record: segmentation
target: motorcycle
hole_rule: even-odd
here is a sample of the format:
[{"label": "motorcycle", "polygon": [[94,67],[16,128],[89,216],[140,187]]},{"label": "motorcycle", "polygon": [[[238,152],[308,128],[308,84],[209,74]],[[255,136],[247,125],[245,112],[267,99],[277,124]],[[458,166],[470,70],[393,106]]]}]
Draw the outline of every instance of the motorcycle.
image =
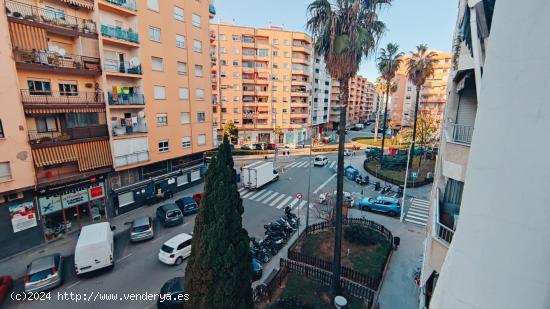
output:
[{"label": "motorcycle", "polygon": [[365,176],[363,177],[359,175],[356,178],[355,182],[360,185],[365,186],[363,185],[368,185],[369,183],[369,176]]},{"label": "motorcycle", "polygon": [[386,194],[390,192],[392,190],[392,186],[391,185],[387,185],[379,192],[382,194]]},{"label": "motorcycle", "polygon": [[374,189],[375,191],[379,191],[380,189],[380,182],[378,181],[377,180],[374,184]]},{"label": "motorcycle", "polygon": [[295,214],[291,212],[291,208],[287,206],[286,208],[285,206],[285,216],[291,223],[292,226],[296,228],[298,227],[300,222],[300,218]]}]

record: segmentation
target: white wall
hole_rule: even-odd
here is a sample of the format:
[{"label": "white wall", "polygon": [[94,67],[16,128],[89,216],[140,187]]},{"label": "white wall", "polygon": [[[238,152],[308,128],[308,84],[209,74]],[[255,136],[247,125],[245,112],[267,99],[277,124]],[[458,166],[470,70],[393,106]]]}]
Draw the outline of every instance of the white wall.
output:
[{"label": "white wall", "polygon": [[459,223],[437,284],[430,308],[458,309],[477,308],[516,308],[545,309],[550,308],[550,185],[550,169],[548,133],[550,129],[550,102],[545,91],[532,90],[550,88],[550,38],[547,33],[550,28],[550,3],[546,0],[532,0],[519,3],[511,1],[497,1],[492,26],[481,89],[480,99],[464,190]]},{"label": "white wall", "polygon": [[[315,56],[313,60],[313,71],[311,83],[312,83],[312,87],[311,116],[311,125],[317,125],[329,122],[330,105],[331,97],[331,78],[327,71],[323,58],[319,56]],[[316,63],[316,59],[320,59],[320,63]],[[319,73],[315,73],[315,69],[319,69]],[[318,88],[318,92],[314,92],[314,88]],[[327,115],[326,120],[323,120],[323,116]],[[313,117],[317,116],[316,121],[313,121]],[[320,80],[316,85],[315,79]],[[329,90],[327,94],[324,93],[325,90]],[[317,98],[317,102],[313,102],[315,98]],[[325,82],[328,82],[329,84],[325,86]],[[327,99],[327,103],[324,103],[325,99]],[[328,110],[324,111],[325,106]]]}]

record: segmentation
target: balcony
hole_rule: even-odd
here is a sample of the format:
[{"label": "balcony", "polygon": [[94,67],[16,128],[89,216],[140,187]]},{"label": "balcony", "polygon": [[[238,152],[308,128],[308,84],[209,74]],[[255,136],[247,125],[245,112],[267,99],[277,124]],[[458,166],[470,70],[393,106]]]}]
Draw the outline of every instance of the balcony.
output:
[{"label": "balcony", "polygon": [[214,31],[210,30],[209,33],[210,42],[213,43],[216,39],[216,35]]},{"label": "balcony", "polygon": [[292,51],[295,52],[299,52],[310,55],[311,53],[312,55],[312,49],[310,46],[299,41],[294,41],[292,45],[293,46]]},{"label": "balcony", "polygon": [[17,68],[22,69],[48,72],[48,74],[59,73],[89,76],[101,76],[101,63],[99,58],[84,56],[80,55],[66,54],[62,55],[56,52],[18,49],[14,49],[13,53]]},{"label": "balcony", "polygon": [[[24,109],[43,108],[73,108],[77,109],[82,108],[99,108],[103,110],[105,106],[103,93],[99,92],[70,92],[48,91],[42,91],[20,90]],[[26,110],[27,113],[32,110]]]},{"label": "balcony", "polygon": [[59,0],[62,2],[66,3],[71,6],[76,6],[84,8],[89,10],[93,10],[94,8],[94,1],[92,0]]},{"label": "balcony", "polygon": [[[128,44],[119,42],[123,45],[128,45],[134,47],[138,47],[139,42],[139,38],[138,33],[131,29],[125,30],[119,27],[115,27],[106,25],[101,25],[101,32],[104,38],[117,40],[132,43]],[[110,40],[111,42],[116,43],[116,41]]]},{"label": "balcony", "polygon": [[446,226],[440,222],[440,202],[439,189],[436,189],[435,197],[433,201],[433,205],[434,209],[433,208],[432,236],[445,246],[448,247],[450,244],[454,235],[454,230]]},{"label": "balcony", "polygon": [[113,127],[112,129],[112,133],[114,138],[119,137],[125,137],[138,135],[147,134],[148,132],[147,128],[145,124],[136,124],[138,125],[133,125],[122,127]]},{"label": "balcony", "polygon": [[473,126],[469,126],[458,124],[453,124],[452,127],[452,131],[451,140],[452,142],[470,145],[473,133],[474,128]]},{"label": "balcony", "polygon": [[132,64],[131,62],[106,59],[105,61],[104,68],[107,74],[122,77],[130,77],[141,78],[142,72],[141,65]]},{"label": "balcony", "polygon": [[73,144],[76,142],[82,142],[82,140],[93,139],[108,139],[108,130],[106,125],[95,125],[83,127],[67,128],[61,131],[39,132],[35,130],[29,130],[29,140],[32,148],[41,148],[53,146]]},{"label": "balcony", "polygon": [[108,92],[108,99],[109,105],[144,105],[145,103],[145,99],[143,94],[134,93],[130,94],[115,94],[114,96],[112,92]]},{"label": "balcony", "polygon": [[125,16],[137,16],[137,8],[135,0],[101,0],[97,2],[100,9],[108,11]]},{"label": "balcony", "polygon": [[8,16],[8,20],[11,22],[42,28],[49,32],[64,36],[73,37],[83,36],[93,38],[97,38],[98,34],[96,25],[93,20],[87,20],[77,17],[49,9],[45,9],[19,2],[7,0],[6,3],[6,12]]},{"label": "balcony", "polygon": [[215,14],[216,16],[216,11],[215,7],[211,2],[209,5],[209,17],[210,19],[214,18]]},{"label": "balcony", "polygon": [[148,150],[143,150],[145,151],[141,151],[125,155],[117,156],[115,156],[115,160],[114,165],[116,167],[120,167],[127,166],[149,161],[150,159]]}]

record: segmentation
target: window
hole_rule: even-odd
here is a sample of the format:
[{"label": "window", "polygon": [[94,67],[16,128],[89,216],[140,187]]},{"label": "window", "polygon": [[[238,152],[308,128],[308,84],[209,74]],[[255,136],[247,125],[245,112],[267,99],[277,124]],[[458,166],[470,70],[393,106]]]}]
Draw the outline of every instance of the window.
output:
[{"label": "window", "polygon": [[278,51],[272,51],[272,55],[273,57],[277,57],[278,55]]},{"label": "window", "polygon": [[78,94],[78,88],[76,82],[61,82],[58,84],[60,95],[65,96],[77,96]]},{"label": "window", "polygon": [[226,51],[225,47],[220,47],[219,49],[220,53],[226,53]]},{"label": "window", "polygon": [[165,113],[161,113],[156,115],[157,121],[157,126],[166,126],[168,125],[167,114]]},{"label": "window", "polygon": [[[99,117],[98,113],[66,113],[64,116],[66,127],[70,128],[83,127],[89,126],[92,125],[98,125],[99,123]],[[55,117],[54,120],[55,122]]]},{"label": "window", "polygon": [[200,77],[204,76],[203,75],[203,66],[201,65],[195,65],[195,76]]},{"label": "window", "polygon": [[179,90],[179,99],[184,100],[188,100],[189,98],[189,92],[188,88],[182,87],[180,87]]},{"label": "window", "polygon": [[190,148],[191,146],[191,137],[187,136],[186,136],[182,138],[182,147],[185,148]]},{"label": "window", "polygon": [[161,40],[161,29],[154,27],[150,26],[149,29],[149,39],[152,41],[160,42]]},{"label": "window", "polygon": [[27,82],[30,96],[31,95],[51,95],[51,85],[49,81],[32,80],[28,80]]},{"label": "window", "polygon": [[200,53],[202,52],[202,42],[198,40],[194,40],[194,42],[193,47],[195,52]]},{"label": "window", "polygon": [[176,47],[181,48],[186,48],[185,41],[185,37],[182,35],[176,34]]},{"label": "window", "polygon": [[225,78],[227,76],[226,72],[222,71],[220,74],[221,79],[222,78]]},{"label": "window", "polygon": [[241,38],[237,35],[232,35],[232,39],[234,42],[238,42],[240,39]]},{"label": "window", "polygon": [[237,48],[233,48],[232,51],[233,54],[239,54],[239,49]]},{"label": "window", "polygon": [[5,138],[5,133],[4,135],[3,127],[1,119],[0,120],[0,138]]},{"label": "window", "polygon": [[314,79],[314,83],[317,84],[319,83],[319,79]]},{"label": "window", "polygon": [[179,62],[178,60],[177,65],[177,70],[178,74],[183,75],[187,74],[187,64],[184,62]]},{"label": "window", "polygon": [[63,9],[55,8],[50,6],[46,6],[45,15],[48,19],[65,19],[64,11]]},{"label": "window", "polygon": [[189,124],[190,122],[190,113],[186,112],[182,112],[181,115],[181,124]]},{"label": "window", "polygon": [[237,72],[233,72],[232,75],[233,77],[238,78],[239,77],[239,73]]},{"label": "window", "polygon": [[273,45],[278,45],[278,39],[273,39],[272,42]]},{"label": "window", "polygon": [[152,63],[152,70],[157,71],[163,71],[163,58],[155,57],[151,57]]},{"label": "window", "polygon": [[154,99],[157,99],[162,100],[166,99],[166,95],[165,88],[164,86],[154,86]]},{"label": "window", "polygon": [[199,135],[198,136],[198,145],[205,145],[206,143],[206,136],[205,134],[201,134]]},{"label": "window", "polygon": [[272,67],[275,69],[278,69],[278,64],[277,63],[273,63]]},{"label": "window", "polygon": [[199,15],[193,14],[192,15],[192,25],[196,27],[201,27],[201,17]]},{"label": "window", "polygon": [[234,102],[238,102],[240,99],[240,97],[238,96],[234,96],[233,99]]},{"label": "window", "polygon": [[288,63],[284,63],[283,66],[284,69],[288,69],[289,66]]},{"label": "window", "polygon": [[197,115],[197,121],[200,123],[205,122],[205,113],[203,112],[198,112]]},{"label": "window", "polygon": [[232,86],[232,90],[239,90],[239,86],[237,84],[233,84]]},{"label": "window", "polygon": [[220,59],[220,63],[222,66],[226,66],[227,65],[227,61],[223,59],[221,61]]},{"label": "window", "polygon": [[219,40],[221,41],[225,41],[226,37],[225,39],[225,34],[219,34]]},{"label": "window", "polygon": [[289,52],[284,52],[284,57],[286,58],[290,57],[290,56]]},{"label": "window", "polygon": [[168,140],[158,141],[158,146],[159,152],[165,152],[169,151],[169,144]]},{"label": "window", "polygon": [[174,7],[174,18],[179,21],[184,21],[184,10],[182,8],[175,6]]},{"label": "window", "polygon": [[38,133],[50,132],[54,132],[57,131],[57,124],[56,117],[48,116],[50,117],[35,117],[36,129]]},{"label": "window", "polygon": [[232,63],[234,67],[238,67],[239,66],[239,62],[235,60],[232,62]]},{"label": "window", "polygon": [[197,88],[195,92],[196,101],[197,100],[204,100],[204,89]]},{"label": "window", "polygon": [[258,51],[258,55],[261,56],[265,57],[268,56],[268,50],[266,49],[259,49]]},{"label": "window", "polygon": [[8,181],[12,179],[10,164],[9,162],[1,162],[0,165],[0,180],[1,182],[6,181]]}]

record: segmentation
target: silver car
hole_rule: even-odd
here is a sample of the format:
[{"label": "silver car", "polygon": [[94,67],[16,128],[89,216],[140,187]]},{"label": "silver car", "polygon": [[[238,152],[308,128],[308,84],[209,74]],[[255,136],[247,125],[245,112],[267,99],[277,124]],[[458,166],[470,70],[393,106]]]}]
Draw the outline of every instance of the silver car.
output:
[{"label": "silver car", "polygon": [[132,242],[136,242],[150,239],[154,237],[153,224],[151,217],[143,216],[145,217],[139,217],[134,219],[131,224],[130,233],[130,239]]},{"label": "silver car", "polygon": [[25,277],[25,292],[40,292],[52,289],[62,284],[63,282],[63,257],[59,254],[53,254],[39,258],[31,262],[27,267],[27,273]]}]

